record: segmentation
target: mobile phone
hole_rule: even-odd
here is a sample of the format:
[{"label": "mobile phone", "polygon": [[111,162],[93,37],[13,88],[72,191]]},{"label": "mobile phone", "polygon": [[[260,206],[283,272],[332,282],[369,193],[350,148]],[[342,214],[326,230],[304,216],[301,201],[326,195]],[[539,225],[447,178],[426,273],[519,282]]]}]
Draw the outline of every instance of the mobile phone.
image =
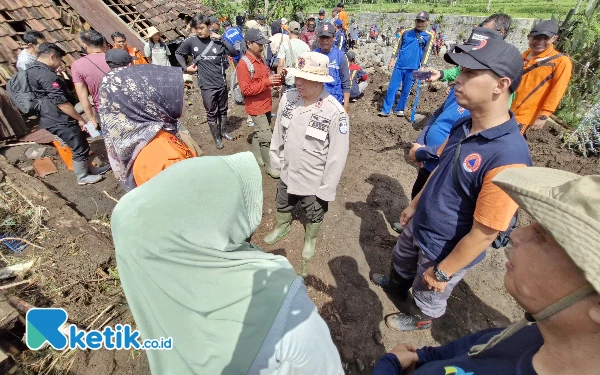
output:
[{"label": "mobile phone", "polygon": [[431,78],[432,74],[432,72],[430,71],[426,71],[416,70],[412,72],[412,75],[413,79],[420,80],[427,80]]}]

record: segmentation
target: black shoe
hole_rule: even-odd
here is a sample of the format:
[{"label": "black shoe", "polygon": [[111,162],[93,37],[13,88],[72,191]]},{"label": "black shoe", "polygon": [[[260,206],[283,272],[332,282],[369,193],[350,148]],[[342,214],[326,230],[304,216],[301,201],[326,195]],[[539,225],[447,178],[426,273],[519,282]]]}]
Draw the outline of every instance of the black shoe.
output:
[{"label": "black shoe", "polygon": [[400,312],[392,314],[385,316],[385,322],[388,328],[398,331],[405,332],[430,329],[432,325],[432,318],[424,315],[414,314],[406,314]]},{"label": "black shoe", "polygon": [[388,293],[401,300],[406,300],[409,295],[409,289],[412,287],[413,279],[406,279],[397,274],[392,265],[391,267],[390,274],[392,278],[386,275],[378,273],[372,273],[371,278],[372,282],[383,289],[387,293]]},{"label": "black shoe", "polygon": [[220,117],[219,122],[220,129],[220,133],[222,137],[223,138],[230,141],[235,139],[234,138],[231,134],[227,132],[227,126],[228,120],[226,116],[222,116],[224,117]]},{"label": "black shoe", "polygon": [[[390,277],[381,273],[373,273],[371,276],[371,281],[376,285],[380,287],[384,292],[388,293],[402,301],[406,301],[408,298],[408,291],[412,285],[412,280],[410,280],[410,284],[406,287],[400,287],[396,284],[398,283],[390,282]],[[409,280],[404,279],[402,280],[406,280],[407,285]]]}]

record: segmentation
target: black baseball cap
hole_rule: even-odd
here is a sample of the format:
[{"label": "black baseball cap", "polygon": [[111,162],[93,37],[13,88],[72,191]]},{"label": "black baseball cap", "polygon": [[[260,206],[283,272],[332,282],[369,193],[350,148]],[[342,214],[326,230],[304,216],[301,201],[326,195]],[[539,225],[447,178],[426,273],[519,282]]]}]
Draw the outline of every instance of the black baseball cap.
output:
[{"label": "black baseball cap", "polygon": [[223,21],[222,25],[223,27],[227,27],[231,26],[231,23],[229,21],[225,20],[226,21]]},{"label": "black baseball cap", "polygon": [[325,14],[325,9],[320,9],[319,12],[319,14]]},{"label": "black baseball cap", "polygon": [[429,19],[429,13],[425,11],[422,11],[417,14],[415,19],[418,20],[424,21],[428,21]]},{"label": "black baseball cap", "polygon": [[210,16],[208,19],[209,22],[212,23],[219,23],[220,25],[220,20],[215,16]]},{"label": "black baseball cap", "polygon": [[105,53],[105,60],[107,63],[111,63],[115,65],[124,66],[132,63],[133,59],[132,57],[126,50],[113,48],[109,50]]},{"label": "black baseball cap", "polygon": [[260,20],[265,20],[265,17],[262,15],[258,15],[257,19]]},{"label": "black baseball cap", "polygon": [[325,23],[323,23],[318,26],[317,31],[317,36],[320,37],[322,36],[331,37],[335,36],[336,30],[334,26],[329,22]]},{"label": "black baseball cap", "polygon": [[453,52],[447,53],[444,57],[446,61],[469,69],[478,70],[490,70],[501,77],[506,77],[511,79],[510,92],[515,92],[519,85],[522,77],[523,61],[521,54],[515,46],[501,39],[484,39],[475,44],[465,44],[456,46]]},{"label": "black baseball cap", "polygon": [[480,41],[490,39],[494,39],[503,40],[502,35],[498,31],[482,27],[474,27],[469,38],[465,44],[477,45]]},{"label": "black baseball cap", "polygon": [[352,61],[356,61],[355,60],[356,57],[355,52],[351,51],[348,51],[346,54],[348,60]]},{"label": "black baseball cap", "polygon": [[260,30],[252,28],[250,29],[248,29],[248,30],[244,36],[244,40],[247,42],[254,42],[265,45],[270,43],[270,40],[265,37],[263,33]]},{"label": "black baseball cap", "polygon": [[544,36],[552,37],[558,34],[559,26],[555,21],[551,20],[546,20],[540,22],[534,26],[529,35],[529,36],[533,37],[541,35],[546,35]]}]

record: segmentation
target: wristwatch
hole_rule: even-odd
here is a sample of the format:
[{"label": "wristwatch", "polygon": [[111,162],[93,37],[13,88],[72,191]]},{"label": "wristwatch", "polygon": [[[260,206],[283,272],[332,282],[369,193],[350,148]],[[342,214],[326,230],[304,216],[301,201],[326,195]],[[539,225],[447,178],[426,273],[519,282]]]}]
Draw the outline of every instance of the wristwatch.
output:
[{"label": "wristwatch", "polygon": [[543,116],[539,116],[538,119],[543,120],[544,120],[544,121],[548,119],[548,116],[542,115]]},{"label": "wristwatch", "polygon": [[443,271],[438,268],[438,265],[435,265],[433,269],[434,275],[437,281],[442,282],[449,282],[451,279],[451,275],[450,277]]}]

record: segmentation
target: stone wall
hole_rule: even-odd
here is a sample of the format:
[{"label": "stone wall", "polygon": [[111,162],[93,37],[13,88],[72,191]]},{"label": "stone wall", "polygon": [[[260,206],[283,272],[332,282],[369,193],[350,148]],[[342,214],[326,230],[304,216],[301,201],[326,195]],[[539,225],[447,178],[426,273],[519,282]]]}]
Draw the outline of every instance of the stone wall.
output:
[{"label": "stone wall", "polygon": [[[361,31],[368,33],[371,25],[376,24],[382,33],[386,35],[390,34],[394,36],[396,28],[403,26],[406,28],[410,28],[414,27],[414,21],[415,13],[357,13],[355,18]],[[464,39],[468,38],[474,25],[482,22],[486,17],[479,16],[443,15],[431,14],[430,19],[431,23],[439,23],[442,31],[448,40],[460,43]],[[522,52],[528,48],[527,35],[537,20],[530,18],[513,18],[513,27],[509,34],[507,41],[513,44]]]}]

